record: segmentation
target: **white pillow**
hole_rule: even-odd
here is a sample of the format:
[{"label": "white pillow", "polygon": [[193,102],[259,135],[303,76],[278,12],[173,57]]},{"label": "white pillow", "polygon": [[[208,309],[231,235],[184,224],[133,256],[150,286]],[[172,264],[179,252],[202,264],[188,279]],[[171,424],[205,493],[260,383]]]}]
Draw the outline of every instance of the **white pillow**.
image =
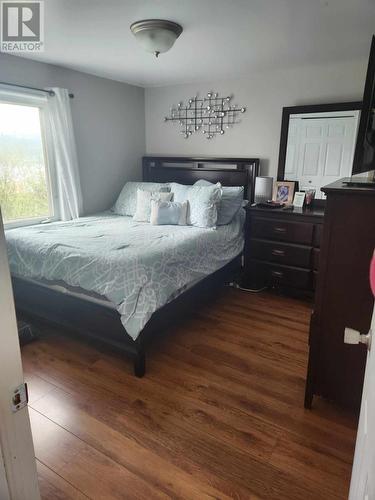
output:
[{"label": "white pillow", "polygon": [[192,186],[175,183],[171,183],[170,186],[173,193],[173,201],[182,203],[181,202],[188,200],[189,204],[188,215],[188,224],[199,227],[210,228],[215,228],[217,223],[218,209],[222,194],[222,188],[220,183],[203,186],[196,185]]},{"label": "white pillow", "polygon": [[199,227],[208,228],[216,228],[218,213],[218,208],[222,195],[222,188],[220,183],[210,186],[191,186],[187,193],[189,205],[188,220],[188,224]]},{"label": "white pillow", "polygon": [[137,189],[137,195],[136,210],[133,219],[138,222],[149,222],[151,213],[151,201],[171,201],[173,193],[163,192],[155,192],[145,191],[141,189]]},{"label": "white pillow", "polygon": [[112,210],[119,215],[130,216],[134,216],[136,211],[137,199],[137,190],[141,189],[144,191],[150,191],[157,192],[155,191],[169,192],[170,188],[168,184],[149,182],[136,182],[130,181],[126,182]]},{"label": "white pillow", "polygon": [[[217,225],[226,225],[230,223],[233,219],[236,214],[241,208],[243,206],[244,198],[244,186],[235,186],[233,187],[222,187],[222,196],[218,210],[218,216]],[[208,186],[214,184],[202,179],[196,182],[193,186]]]},{"label": "white pillow", "polygon": [[187,200],[188,198],[188,193],[189,189],[193,186],[189,185],[185,185],[173,182],[170,185],[171,192],[173,192],[173,201],[181,203]]},{"label": "white pillow", "polygon": [[151,224],[156,225],[187,225],[187,216],[188,202],[186,201],[181,203],[177,202],[165,201],[159,201],[151,200],[151,213],[150,220]]}]

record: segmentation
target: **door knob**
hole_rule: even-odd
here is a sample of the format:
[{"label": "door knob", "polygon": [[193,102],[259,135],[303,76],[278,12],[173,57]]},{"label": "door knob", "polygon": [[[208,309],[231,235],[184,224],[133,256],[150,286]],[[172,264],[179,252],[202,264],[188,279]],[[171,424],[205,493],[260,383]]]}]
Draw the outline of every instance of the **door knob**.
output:
[{"label": "door knob", "polygon": [[345,328],[344,335],[344,343],[349,344],[357,344],[362,343],[366,345],[369,351],[371,348],[371,341],[372,333],[371,329],[367,334],[360,334],[360,332],[351,328]]}]

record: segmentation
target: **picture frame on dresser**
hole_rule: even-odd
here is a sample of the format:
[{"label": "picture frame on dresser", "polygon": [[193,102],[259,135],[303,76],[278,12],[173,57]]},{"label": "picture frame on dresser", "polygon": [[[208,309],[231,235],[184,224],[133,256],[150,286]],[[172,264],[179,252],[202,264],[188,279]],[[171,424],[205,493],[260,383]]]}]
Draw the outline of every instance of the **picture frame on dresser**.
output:
[{"label": "picture frame on dresser", "polygon": [[276,181],[274,185],[273,196],[272,200],[278,203],[284,203],[288,205],[292,205],[295,190],[296,186],[296,182],[292,181],[288,181]]}]

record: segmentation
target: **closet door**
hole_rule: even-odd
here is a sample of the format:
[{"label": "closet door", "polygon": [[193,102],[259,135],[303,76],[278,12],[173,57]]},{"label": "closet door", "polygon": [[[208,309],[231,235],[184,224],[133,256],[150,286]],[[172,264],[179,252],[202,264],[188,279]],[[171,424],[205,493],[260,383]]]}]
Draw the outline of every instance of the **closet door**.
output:
[{"label": "closet door", "polygon": [[324,180],[323,184],[328,184],[344,177],[349,177],[351,174],[356,135],[357,117],[351,116],[344,116],[340,117],[320,118],[309,117],[300,119],[298,148],[297,177],[300,183],[300,190],[312,188],[317,190],[316,197],[320,198],[324,196],[319,188],[322,184],[322,178]]}]

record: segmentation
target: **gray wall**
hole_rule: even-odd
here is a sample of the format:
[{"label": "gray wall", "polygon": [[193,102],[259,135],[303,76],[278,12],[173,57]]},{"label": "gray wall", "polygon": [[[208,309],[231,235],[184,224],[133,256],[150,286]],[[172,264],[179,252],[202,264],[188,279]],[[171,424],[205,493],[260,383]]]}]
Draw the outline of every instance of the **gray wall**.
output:
[{"label": "gray wall", "polygon": [[[321,66],[308,66],[289,69],[255,73],[252,77],[241,79],[222,81],[210,81],[206,83],[172,86],[146,89],[145,99],[146,127],[146,150],[148,154],[168,154],[255,157],[261,158],[262,174],[276,176],[277,169],[282,107],[295,105],[347,101],[362,99],[367,61],[362,60]],[[247,112],[240,116],[241,122],[223,135],[208,141],[202,133],[194,134],[188,139],[179,134],[179,126],[163,122],[164,117],[169,113],[171,105],[190,98],[198,92],[202,96],[210,90],[217,91],[221,95],[234,93],[234,103],[247,107]]]},{"label": "gray wall", "polygon": [[53,86],[67,88],[76,96],[71,102],[74,128],[76,138],[85,213],[93,213],[110,207],[126,180],[139,179],[141,175],[141,158],[145,152],[144,89],[52,65],[33,61],[10,55],[0,54],[0,81],[39,87]]},{"label": "gray wall", "polygon": [[[358,100],[362,97],[367,61],[363,60],[327,65],[303,67],[255,73],[252,77],[222,81],[144,89],[52,65],[37,62],[9,55],[0,54],[0,80],[25,85],[66,87],[76,95],[71,104],[79,159],[85,213],[91,213],[108,208],[116,198],[126,180],[141,179],[141,158],[144,153],[165,155],[170,154],[190,155],[260,157],[262,161],[262,174],[276,176],[282,107],[294,105]],[[221,94],[234,94],[236,103],[247,107],[247,112],[241,116],[242,122],[224,135],[209,141],[201,134],[197,134],[186,140],[178,132],[178,127],[163,121],[171,106],[194,95],[198,92],[202,95],[209,90],[217,91]]]}]

